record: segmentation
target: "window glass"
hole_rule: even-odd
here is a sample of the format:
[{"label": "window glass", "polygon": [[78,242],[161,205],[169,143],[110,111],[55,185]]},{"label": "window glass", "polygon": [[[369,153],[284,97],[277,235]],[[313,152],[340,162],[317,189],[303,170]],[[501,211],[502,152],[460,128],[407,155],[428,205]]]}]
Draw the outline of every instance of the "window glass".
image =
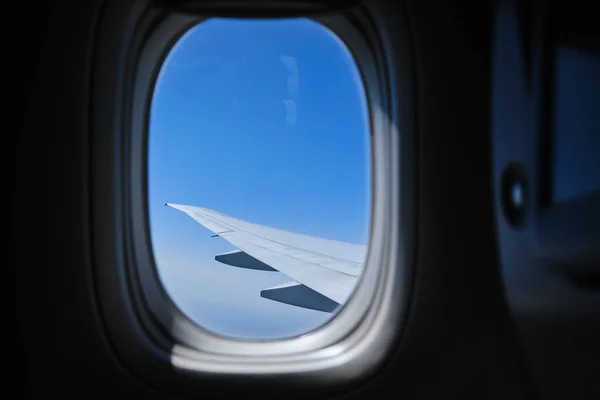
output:
[{"label": "window glass", "polygon": [[370,136],[366,98],[356,63],[341,40],[324,26],[309,19],[243,20],[214,18],[198,24],[181,37],[166,58],[158,76],[150,109],[148,174],[150,225],[154,256],[161,281],[175,305],[195,323],[215,333],[236,338],[259,339],[283,338],[303,334],[324,324],[344,305],[361,276],[368,242],[371,206]]}]

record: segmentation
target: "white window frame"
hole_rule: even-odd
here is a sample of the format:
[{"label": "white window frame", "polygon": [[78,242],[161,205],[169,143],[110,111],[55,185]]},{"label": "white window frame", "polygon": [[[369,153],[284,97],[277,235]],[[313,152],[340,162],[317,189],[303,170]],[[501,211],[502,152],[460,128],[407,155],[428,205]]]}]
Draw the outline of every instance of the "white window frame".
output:
[{"label": "white window frame", "polygon": [[[191,321],[173,304],[159,279],[153,255],[148,221],[147,160],[148,121],[154,85],[163,62],[173,46],[183,34],[203,20],[197,16],[178,14],[165,15],[144,2],[107,6],[105,13],[120,13],[122,25],[117,24],[99,31],[94,66],[92,115],[93,135],[91,220],[94,232],[94,279],[98,304],[107,335],[117,357],[139,374],[159,384],[163,381],[185,385],[201,376],[234,375],[257,381],[267,378],[296,379],[308,378],[323,384],[339,384],[363,376],[379,367],[400,334],[411,282],[411,269],[406,266],[410,259],[403,236],[405,228],[413,233],[414,218],[406,218],[412,204],[400,202],[401,169],[408,161],[401,162],[397,98],[394,94],[398,66],[384,53],[384,47],[392,44],[382,39],[367,9],[357,9],[350,15],[319,16],[311,18],[333,32],[348,48],[359,70],[367,99],[371,140],[371,222],[368,251],[363,275],[352,296],[339,313],[325,325],[307,334],[292,338],[262,341],[233,339],[214,334]],[[120,30],[120,35],[109,34],[111,30]]]}]

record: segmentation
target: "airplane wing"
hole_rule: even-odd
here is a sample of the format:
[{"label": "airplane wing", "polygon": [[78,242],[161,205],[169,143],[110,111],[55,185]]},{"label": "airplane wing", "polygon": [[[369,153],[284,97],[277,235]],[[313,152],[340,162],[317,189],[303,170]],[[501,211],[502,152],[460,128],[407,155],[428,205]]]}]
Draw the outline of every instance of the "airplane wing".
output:
[{"label": "airplane wing", "polygon": [[329,312],[333,312],[339,305],[345,304],[353,290],[361,274],[366,253],[366,246],[320,238],[289,232],[244,221],[204,208],[177,204],[165,203],[165,205],[175,208],[187,214],[206,228],[235,246],[239,250],[215,256],[216,260],[226,264],[249,269],[280,271],[295,281],[261,291],[261,296],[269,299],[296,306]]}]

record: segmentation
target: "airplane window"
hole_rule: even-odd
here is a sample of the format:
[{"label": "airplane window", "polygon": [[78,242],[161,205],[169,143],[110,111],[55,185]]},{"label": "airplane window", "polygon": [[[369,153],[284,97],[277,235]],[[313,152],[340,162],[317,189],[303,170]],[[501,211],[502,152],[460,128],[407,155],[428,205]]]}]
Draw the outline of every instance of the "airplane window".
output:
[{"label": "airplane window", "polygon": [[305,18],[262,20],[214,18],[198,24],[184,34],[167,55],[156,82],[150,112],[148,174],[150,227],[155,261],[164,288],[180,311],[201,327],[224,336],[246,339],[271,339],[293,337],[314,330],[332,318],[348,300],[363,271],[370,227],[371,183],[369,119],[365,92],[356,64],[343,42],[323,25]]}]

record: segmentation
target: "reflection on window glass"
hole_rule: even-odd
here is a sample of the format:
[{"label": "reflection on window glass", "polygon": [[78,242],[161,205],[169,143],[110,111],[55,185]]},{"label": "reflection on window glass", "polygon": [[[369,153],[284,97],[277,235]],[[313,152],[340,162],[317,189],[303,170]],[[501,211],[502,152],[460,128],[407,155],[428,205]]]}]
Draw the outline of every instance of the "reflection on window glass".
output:
[{"label": "reflection on window glass", "polygon": [[151,105],[149,135],[149,211],[154,253],[160,278],[175,305],[194,322],[211,331],[226,336],[255,339],[283,338],[306,333],[326,323],[348,300],[363,269],[370,225],[370,148],[367,104],[358,69],[345,45],[331,31],[310,19],[253,20],[211,19],[192,28],[173,47],[160,71]]}]

